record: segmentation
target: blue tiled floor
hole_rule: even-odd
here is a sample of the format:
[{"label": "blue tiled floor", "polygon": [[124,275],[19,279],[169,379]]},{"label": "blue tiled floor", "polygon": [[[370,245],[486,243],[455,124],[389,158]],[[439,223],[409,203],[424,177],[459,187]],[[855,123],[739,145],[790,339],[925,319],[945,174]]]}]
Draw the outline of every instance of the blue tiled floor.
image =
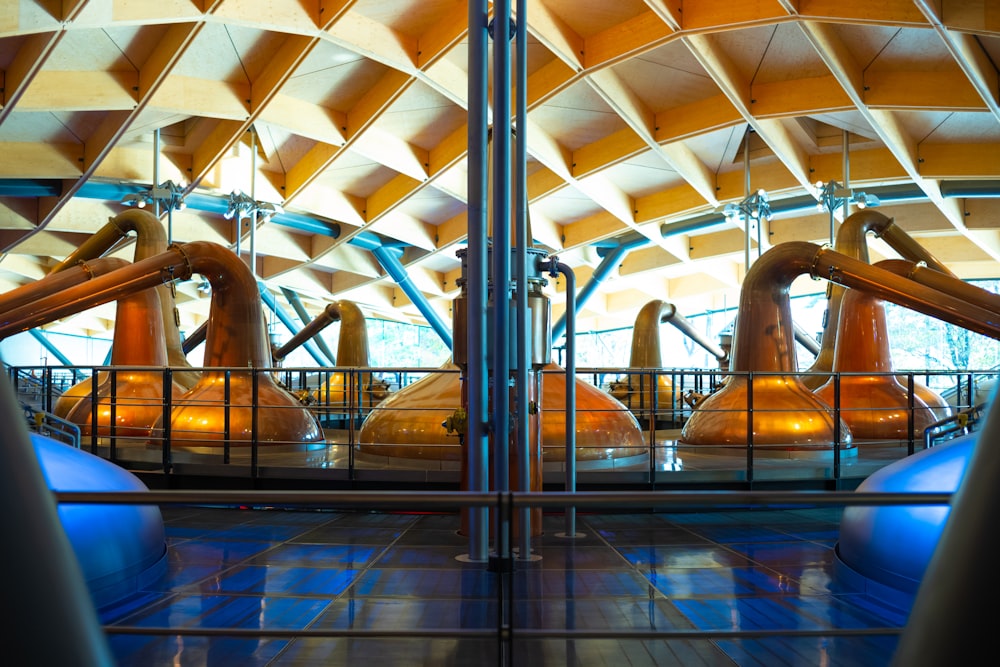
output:
[{"label": "blue tiled floor", "polygon": [[[379,665],[584,665],[888,666],[898,638],[894,635],[761,636],[747,637],[656,636],[660,633],[899,628],[905,623],[905,613],[836,581],[834,550],[841,510],[828,508],[660,514],[579,514],[576,539],[563,538],[563,516],[545,516],[542,535],[532,540],[533,559],[516,559],[510,584],[483,564],[457,559],[469,550],[459,516],[164,507],[168,538],[169,572],[148,591],[100,613],[119,667],[198,666],[213,667]],[[260,635],[240,636],[144,635],[115,633],[114,627],[240,629],[247,631],[326,631],[329,636]],[[508,592],[513,642],[502,653],[495,635]],[[586,633],[583,637],[544,636],[566,630]],[[599,636],[607,632],[648,633],[642,636]],[[378,636],[384,632],[402,634],[420,631],[426,636]]]}]

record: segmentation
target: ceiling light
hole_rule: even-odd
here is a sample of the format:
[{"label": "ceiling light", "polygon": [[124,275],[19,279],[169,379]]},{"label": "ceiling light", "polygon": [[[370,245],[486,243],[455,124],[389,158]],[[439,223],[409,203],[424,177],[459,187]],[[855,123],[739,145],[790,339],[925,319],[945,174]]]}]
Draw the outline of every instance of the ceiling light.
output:
[{"label": "ceiling light", "polygon": [[762,219],[770,221],[772,217],[772,213],[769,202],[769,195],[765,190],[760,189],[737,203],[731,203],[726,205],[723,212],[727,219],[733,222],[743,220],[758,220]]},{"label": "ceiling light", "polygon": [[266,222],[270,220],[273,216],[284,211],[280,205],[268,202],[257,201],[248,195],[237,189],[230,193],[228,207],[224,214],[225,219],[236,219],[251,218],[256,216]]},{"label": "ceiling light", "polygon": [[876,195],[850,189],[843,186],[836,181],[826,182],[816,181],[814,195],[818,198],[817,206],[818,210],[824,210],[833,211],[845,204],[853,204],[862,209],[867,207],[878,206],[881,202]]}]

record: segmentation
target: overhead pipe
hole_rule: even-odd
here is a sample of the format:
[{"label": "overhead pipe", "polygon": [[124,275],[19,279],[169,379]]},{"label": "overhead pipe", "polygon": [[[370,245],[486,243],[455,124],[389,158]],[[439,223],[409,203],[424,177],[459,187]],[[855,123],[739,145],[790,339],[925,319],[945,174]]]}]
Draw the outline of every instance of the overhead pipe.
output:
[{"label": "overhead pipe", "polygon": [[[835,423],[831,408],[804,385],[797,369],[789,292],[792,280],[805,273],[847,287],[864,290],[875,296],[1000,340],[1000,315],[849,256],[806,242],[786,242],[767,251],[751,268],[744,281],[734,337],[731,367],[733,373],[720,390],[707,397],[684,425],[678,444],[723,447],[750,445],[754,450],[830,450],[838,442],[843,450],[854,449],[851,433],[842,419]],[[769,406],[767,411],[753,411],[751,402]]]},{"label": "overhead pipe", "polygon": [[425,296],[412,282],[397,256],[398,249],[390,249],[374,234],[362,232],[353,237],[349,243],[370,251],[384,269],[422,314],[427,322],[432,327],[449,349],[453,347],[452,337],[448,326],[430,306]]},{"label": "overhead pipe", "polygon": [[[728,228],[729,224],[724,214],[717,212],[711,212],[676,221],[663,223],[660,228],[662,236],[668,237],[680,234],[709,231],[715,228],[723,229]],[[915,184],[899,184],[866,189],[867,193],[878,197],[883,204],[893,204],[927,199],[926,193]],[[799,195],[780,199],[769,199],[772,216],[817,213],[817,198],[812,195]],[[998,183],[996,193],[1000,197],[1000,183]]]},{"label": "overhead pipe", "polygon": [[[633,232],[625,236],[612,247],[608,249],[599,247],[598,252],[604,254],[602,260],[595,269],[587,283],[583,286],[575,299],[577,309],[582,308],[620,263],[628,252],[632,250],[650,243],[650,239]],[[568,318],[571,313],[564,313],[553,327],[552,333],[554,341],[560,339],[565,332]],[[571,315],[576,316],[575,312]]]},{"label": "overhead pipe", "polygon": [[186,279],[195,273],[204,276],[212,286],[209,323],[206,335],[205,367],[197,384],[177,400],[170,415],[170,432],[174,446],[203,447],[215,450],[225,446],[282,445],[297,448],[326,447],[323,432],[315,418],[297,399],[278,385],[271,373],[253,373],[254,369],[271,368],[271,360],[257,282],[247,266],[227,248],[211,242],[192,242],[173,246],[165,252],[95,278],[78,286],[0,315],[0,337],[8,335],[19,327],[32,327],[177,279]]}]

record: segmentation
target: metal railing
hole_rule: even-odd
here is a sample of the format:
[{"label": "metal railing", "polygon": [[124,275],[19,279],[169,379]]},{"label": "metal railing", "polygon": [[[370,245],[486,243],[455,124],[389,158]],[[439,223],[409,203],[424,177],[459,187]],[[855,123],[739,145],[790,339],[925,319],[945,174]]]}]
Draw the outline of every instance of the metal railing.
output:
[{"label": "metal railing", "polygon": [[[303,449],[302,443],[262,437],[257,427],[237,438],[225,426],[205,435],[213,440],[213,447],[186,448],[170,417],[177,406],[169,391],[153,407],[162,415],[142,437],[122,433],[116,415],[139,404],[117,397],[115,378],[131,370],[118,367],[8,367],[16,389],[26,391],[47,416],[74,378],[92,393],[103,382],[108,383],[100,405],[111,412],[107,428],[91,429],[85,423],[79,444],[95,454],[133,470],[165,474],[219,474],[250,479],[285,476],[333,481],[461,483],[461,438],[443,426],[461,405],[458,391],[439,406],[410,406],[386,400],[424,377],[445,373],[458,388],[459,372],[456,368],[288,368],[250,369],[253,374],[271,374],[285,390],[299,399],[280,410],[309,410],[324,428],[326,444]],[[594,385],[611,396],[607,410],[627,409],[638,421],[642,443],[588,445],[592,451],[582,451],[577,471],[581,482],[653,489],[689,478],[747,484],[783,477],[829,480],[860,479],[887,462],[926,448],[928,435],[913,428],[912,413],[920,408],[911,401],[909,434],[894,442],[832,443],[824,455],[776,460],[751,442],[735,446],[715,447],[711,455],[700,445],[685,444],[678,436],[704,399],[736,373],[699,369],[653,369],[587,368],[578,370],[577,380]],[[400,422],[423,420],[439,428],[439,437],[407,442],[403,428],[398,442],[362,442],[362,428],[369,417],[386,410],[398,411]],[[937,384],[954,388],[956,414],[973,410],[974,386],[996,375],[996,370],[956,372],[918,371],[892,374],[906,387],[933,377]],[[562,466],[555,452],[565,444],[541,442],[544,482],[557,489]],[[234,410],[259,410],[255,398],[241,404],[228,399],[217,407],[223,409],[227,425]],[[540,410],[539,419],[566,420],[562,408]],[[218,369],[228,386],[230,372],[246,374],[248,369]],[[748,415],[773,408],[749,405],[745,409]],[[170,387],[171,369],[163,369],[163,387]],[[835,403],[832,407],[836,418],[843,417],[846,409]],[[90,422],[98,422],[98,402],[93,402]],[[53,415],[48,427],[54,429],[60,418]],[[842,375],[831,373],[834,382]],[[967,421],[962,428],[976,427]]]},{"label": "metal railing", "polygon": [[[568,506],[581,510],[622,512],[709,511],[770,508],[812,507],[949,505],[953,494],[924,492],[897,493],[846,491],[729,491],[681,491],[634,493],[595,492],[553,493],[502,493],[379,491],[215,491],[153,490],[146,492],[55,492],[55,499],[62,504],[111,504],[200,505],[218,508],[398,511],[460,511],[481,507],[495,513],[496,523],[514,532],[514,518],[521,509],[565,510]],[[436,629],[401,627],[381,629],[339,628],[309,629],[128,625],[123,623],[102,626],[106,635],[255,638],[416,638],[485,639],[495,641],[497,665],[510,665],[516,643],[541,639],[731,640],[735,639],[758,640],[769,638],[900,636],[906,626],[859,627],[855,622],[841,627],[732,630],[660,628],[652,627],[643,630],[606,628],[532,628],[515,623],[512,613],[517,604],[516,568],[483,561],[482,566],[492,568],[498,576],[496,618],[493,627]],[[515,543],[513,534],[507,543]]]}]

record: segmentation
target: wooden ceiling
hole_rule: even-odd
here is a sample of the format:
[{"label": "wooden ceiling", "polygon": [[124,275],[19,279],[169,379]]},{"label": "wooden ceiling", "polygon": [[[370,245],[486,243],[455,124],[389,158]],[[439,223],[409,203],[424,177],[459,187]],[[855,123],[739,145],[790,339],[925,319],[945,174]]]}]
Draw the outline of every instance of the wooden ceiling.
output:
[{"label": "wooden ceiling", "polygon": [[[0,0],[0,292],[37,280],[123,209],[120,191],[171,181],[181,186],[191,205],[164,218],[174,242],[210,240],[239,250],[279,300],[290,290],[314,314],[331,300],[353,300],[367,315],[423,322],[428,309],[448,322],[462,270],[457,255],[467,234],[469,49],[467,2],[449,0]],[[535,244],[573,268],[578,286],[587,285],[608,249],[624,239],[640,240],[583,304],[578,332],[631,326],[640,308],[654,298],[674,303],[685,316],[736,304],[746,265],[771,245],[794,240],[827,243],[831,216],[818,208],[781,206],[813,195],[813,182],[836,180],[862,191],[907,193],[898,202],[887,196],[881,210],[961,278],[1000,277],[1000,3],[967,0],[527,0],[527,183],[530,229]],[[237,241],[237,224],[219,211],[234,190],[282,207],[284,213]],[[777,213],[759,235],[721,217],[722,208],[745,198],[749,190],[765,189]],[[207,317],[208,303],[193,280],[177,286],[182,330],[190,331]],[[109,333],[115,310],[103,307],[51,325],[56,330],[99,335]],[[361,238],[392,248],[413,291],[401,288]],[[547,285],[556,318],[564,309],[563,280]],[[882,241],[870,240],[871,260],[896,256]],[[826,285],[805,275],[794,290],[820,292]],[[131,260],[130,246],[113,251]]]}]

